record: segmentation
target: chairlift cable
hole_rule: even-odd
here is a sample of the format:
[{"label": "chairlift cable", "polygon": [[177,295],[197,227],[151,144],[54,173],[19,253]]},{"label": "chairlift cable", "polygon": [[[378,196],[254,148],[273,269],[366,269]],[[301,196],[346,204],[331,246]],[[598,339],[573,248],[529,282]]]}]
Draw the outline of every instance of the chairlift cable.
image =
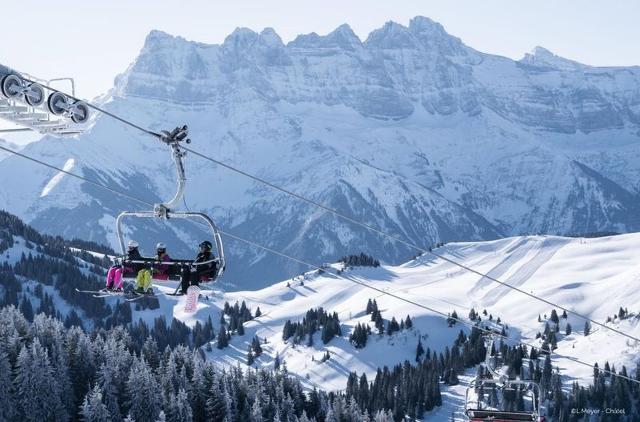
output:
[{"label": "chairlift cable", "polygon": [[[553,307],[557,308],[591,323],[640,343],[639,338],[597,321],[579,312],[572,310],[539,296],[521,289],[517,287],[474,269],[457,261],[405,240],[395,235],[390,234],[376,227],[353,218],[347,215],[311,199],[270,182],[264,179],[185,146],[181,145],[181,149],[267,186],[332,214],[345,220],[423,253],[429,254],[477,275]],[[85,101],[88,106],[146,134],[161,139],[162,135],[144,128],[132,122]],[[44,85],[42,86],[57,92],[62,92]],[[70,98],[78,99],[70,96]]]},{"label": "chairlift cable", "polygon": [[[450,315],[396,294],[371,285],[353,278],[343,276],[339,274],[331,272],[330,274],[342,279],[359,285],[385,295],[445,317],[485,333],[488,333],[504,339],[504,341],[529,347],[557,357],[564,358],[584,366],[636,383],[640,385],[640,381],[602,368],[598,368],[594,365],[582,361],[576,358],[545,350],[540,347],[524,341],[512,339],[505,335],[499,334],[485,328],[464,320],[450,316]],[[103,184],[67,171],[65,171],[55,166],[2,146],[0,146],[0,149],[36,163],[62,172],[107,190],[114,194],[119,195],[150,205],[151,203],[116,189],[111,188]],[[220,230],[220,233],[251,246],[255,247],[317,270],[327,271],[321,267],[284,253],[260,244]]]}]

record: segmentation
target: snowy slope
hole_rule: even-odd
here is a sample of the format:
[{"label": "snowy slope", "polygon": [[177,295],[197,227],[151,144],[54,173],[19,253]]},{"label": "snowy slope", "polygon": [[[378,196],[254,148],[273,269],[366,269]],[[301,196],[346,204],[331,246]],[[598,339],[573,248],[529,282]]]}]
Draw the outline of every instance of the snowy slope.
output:
[{"label": "snowy slope", "polygon": [[[327,35],[306,34],[285,45],[271,28],[258,33],[239,27],[220,45],[202,44],[157,31],[150,32],[139,55],[100,102],[107,109],[157,131],[185,123],[191,127],[192,148],[260,176],[425,247],[440,241],[482,240],[529,233],[564,234],[610,231],[623,232],[640,230],[638,193],[640,189],[640,69],[636,67],[593,67],[576,63],[538,48],[519,61],[477,52],[427,18],[417,17],[406,26],[390,22],[361,41],[346,24]],[[334,260],[343,254],[365,251],[389,263],[401,263],[416,252],[366,232],[195,157],[187,157],[187,205],[214,215],[226,230],[308,259]],[[168,151],[155,141],[102,115],[88,132],[74,139],[59,140],[47,137],[28,146],[25,152],[153,201],[170,198],[175,183]],[[118,212],[140,206],[89,186],[11,157],[0,162],[0,179],[21,181],[0,185],[0,205],[48,232],[115,244],[113,221]],[[241,289],[263,287],[302,269],[229,240],[230,265],[226,280]],[[162,240],[172,245],[175,253],[190,253],[202,234],[191,228],[133,227],[127,232],[148,246]]]},{"label": "snowy slope", "polygon": [[[185,314],[182,309],[184,299],[160,296],[160,310],[134,313],[134,320],[140,317],[149,321],[159,312],[176,317],[190,325],[211,317],[216,326],[225,302],[245,301],[254,312],[258,305],[264,315],[245,324],[246,332],[242,337],[234,335],[228,348],[206,352],[207,358],[222,365],[245,365],[247,348],[255,334],[266,339],[265,352],[253,366],[271,368],[276,352],[286,364],[288,370],[309,387],[344,390],[349,371],[365,372],[370,380],[378,367],[414,359],[417,342],[420,337],[424,346],[439,351],[452,344],[460,329],[460,323],[450,329],[441,316],[350,282],[355,279],[446,313],[455,311],[465,320],[470,309],[485,310],[508,324],[511,338],[541,345],[534,335],[544,330],[544,322],[538,323],[538,315],[551,315],[550,307],[438,259],[420,258],[400,266],[385,266],[378,268],[357,268],[346,271],[341,278],[329,273],[319,275],[313,272],[255,291],[223,292],[204,291],[195,314]],[[640,234],[588,239],[545,236],[514,237],[490,242],[453,243],[440,248],[437,252],[522,289],[563,305],[603,323],[621,307],[626,307],[633,316],[623,321],[614,321],[609,325],[637,337],[640,336],[640,293],[637,288],[640,256]],[[583,336],[584,321],[570,314],[568,320],[561,319],[558,353],[592,364],[608,361],[619,370],[624,365],[632,370],[640,361],[640,345],[603,328],[594,326],[589,336]],[[325,347],[316,334],[313,348],[282,341],[282,329],[286,320],[301,321],[307,310],[321,306],[329,312],[338,312],[344,337],[332,339]],[[364,311],[368,298],[375,298],[385,319],[411,317],[415,327],[390,336],[371,335],[365,349],[355,349],[346,339],[358,322],[374,325]],[[592,370],[569,359],[554,357],[553,364],[559,368],[567,387],[574,379],[586,385],[592,381]],[[436,411],[437,420],[446,420],[453,410],[458,413],[463,402],[464,386],[472,377],[462,376],[461,385],[443,390],[444,406]],[[573,327],[573,333],[565,338],[564,329],[568,321]],[[331,352],[331,359],[325,363],[319,362],[325,351]],[[167,286],[159,289],[169,291],[173,287]]]},{"label": "snowy slope", "polygon": [[[323,274],[313,271],[259,290],[247,291],[222,291],[220,285],[213,286],[214,290],[204,289],[195,314],[184,313],[184,298],[158,294],[159,309],[141,309],[133,305],[132,321],[145,320],[150,326],[158,316],[165,316],[169,323],[173,317],[191,326],[211,318],[217,329],[224,304],[245,301],[254,313],[259,306],[263,315],[246,323],[244,336],[233,335],[229,347],[219,350],[214,343],[201,349],[208,359],[222,366],[246,365],[246,349],[255,335],[267,341],[254,367],[272,368],[278,354],[290,373],[300,379],[306,387],[333,390],[344,390],[349,372],[366,373],[370,380],[379,367],[413,360],[419,338],[425,347],[439,352],[452,344],[461,329],[468,330],[459,323],[450,328],[442,316],[355,284],[351,280],[362,282],[445,313],[455,311],[464,320],[472,307],[480,313],[484,310],[508,324],[510,338],[540,344],[535,335],[543,330],[545,322],[538,322],[538,316],[550,316],[551,308],[441,260],[423,256],[399,266],[348,269],[339,276],[333,272],[343,264],[335,264]],[[640,336],[640,294],[636,288],[639,277],[640,234],[633,234],[588,239],[547,236],[514,237],[488,242],[451,243],[437,249],[438,253],[512,285],[544,297],[603,323],[621,307],[627,308],[632,316],[622,321],[615,320],[609,325],[637,337]],[[584,321],[570,315],[567,321],[561,319],[558,353],[602,366],[606,360],[619,370],[623,365],[632,370],[640,361],[640,345],[600,327],[593,327],[589,336],[583,336]],[[308,309],[320,307],[339,315],[343,335],[323,345],[318,332],[311,347],[283,341],[282,332],[286,320],[301,321]],[[369,298],[376,299],[384,320],[412,318],[413,327],[388,336],[371,335],[365,348],[357,349],[347,341],[356,323],[372,324],[364,309]],[[452,412],[459,416],[464,400],[465,385],[475,372],[470,369],[455,387],[443,387],[443,405],[427,416],[427,420],[448,420]],[[574,379],[586,385],[591,382],[592,370],[569,359],[554,357],[553,365],[559,367],[567,388]],[[0,263],[16,264],[23,253],[38,254],[36,247],[15,236],[15,245],[0,255]],[[63,317],[73,309],[51,286],[44,286],[45,292],[52,296]],[[33,293],[37,282],[21,278],[29,288],[27,294],[36,308],[39,302]],[[173,282],[157,286],[158,293],[174,291]],[[566,322],[573,326],[573,334],[564,337]],[[328,350],[332,356],[327,362],[319,361]],[[88,274],[86,263],[77,259],[82,271]],[[120,298],[107,298],[106,303],[114,306]],[[97,303],[104,300],[82,296]]]}]

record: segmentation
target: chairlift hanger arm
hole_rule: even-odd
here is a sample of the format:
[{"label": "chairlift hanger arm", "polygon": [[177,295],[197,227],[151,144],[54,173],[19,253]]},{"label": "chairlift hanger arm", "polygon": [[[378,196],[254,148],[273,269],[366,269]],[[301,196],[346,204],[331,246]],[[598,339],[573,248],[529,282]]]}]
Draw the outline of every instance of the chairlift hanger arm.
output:
[{"label": "chairlift hanger arm", "polygon": [[176,167],[177,183],[177,190],[172,199],[166,202],[154,205],[154,210],[157,216],[161,218],[169,218],[171,210],[178,205],[183,198],[186,185],[186,176],[184,164],[184,159],[186,152],[180,148],[180,142],[190,143],[191,141],[188,137],[188,127],[185,125],[181,127],[177,127],[170,132],[164,130],[158,135],[158,139],[172,148],[172,157]]}]

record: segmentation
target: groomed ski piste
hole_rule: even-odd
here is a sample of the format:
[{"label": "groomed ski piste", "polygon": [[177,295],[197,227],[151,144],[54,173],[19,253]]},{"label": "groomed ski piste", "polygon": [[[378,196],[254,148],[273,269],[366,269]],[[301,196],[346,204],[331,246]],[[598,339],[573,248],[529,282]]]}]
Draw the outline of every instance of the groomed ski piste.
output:
[{"label": "groomed ski piste", "polygon": [[[440,351],[452,344],[461,329],[468,331],[460,322],[449,328],[444,317],[349,281],[356,280],[443,312],[455,312],[465,321],[471,308],[479,312],[485,310],[508,325],[511,339],[542,345],[534,336],[544,330],[544,316],[550,317],[552,307],[439,259],[423,256],[399,266],[359,267],[348,269],[338,276],[332,270],[319,274],[315,271],[280,282],[262,290],[225,292],[213,285],[213,290],[203,290],[195,313],[184,313],[184,298],[158,294],[159,310],[133,311],[133,320],[143,319],[150,325],[159,314],[178,319],[191,326],[210,317],[217,328],[224,303],[246,302],[253,314],[258,306],[263,315],[246,323],[244,336],[232,335],[229,347],[219,350],[214,342],[201,350],[209,360],[221,366],[246,366],[247,347],[255,335],[267,342],[252,367],[271,368],[277,354],[291,375],[297,377],[310,389],[344,390],[349,372],[366,373],[371,380],[378,367],[414,360],[417,343],[421,338],[424,348]],[[617,319],[607,325],[636,337],[640,335],[640,292],[637,288],[640,277],[640,233],[598,238],[569,238],[550,236],[513,237],[494,241],[450,243],[436,250],[440,254],[522,289],[603,323],[621,307],[628,309],[631,316],[621,321]],[[561,318],[557,353],[602,367],[606,360],[618,370],[624,365],[633,371],[640,360],[640,345],[605,328],[592,326],[588,337],[583,334],[584,320],[570,314],[567,320]],[[320,307],[339,315],[343,335],[324,345],[318,333],[312,347],[283,341],[282,329],[286,321],[301,321],[308,309]],[[427,420],[463,419],[464,390],[476,371],[469,370],[455,387],[442,386],[443,405],[426,416]],[[384,320],[412,317],[413,327],[390,336],[377,334],[365,310],[368,298],[376,299]],[[566,389],[574,380],[586,386],[591,383],[593,370],[571,360],[552,355],[553,366],[559,368]],[[357,323],[369,323],[374,333],[363,349],[356,349],[347,339]],[[175,284],[156,287],[158,293],[172,293]],[[564,336],[566,322],[573,326],[572,334]],[[332,356],[327,362],[320,362],[326,351]],[[334,269],[342,268],[342,264],[333,264]],[[123,300],[116,297],[105,300]]]}]

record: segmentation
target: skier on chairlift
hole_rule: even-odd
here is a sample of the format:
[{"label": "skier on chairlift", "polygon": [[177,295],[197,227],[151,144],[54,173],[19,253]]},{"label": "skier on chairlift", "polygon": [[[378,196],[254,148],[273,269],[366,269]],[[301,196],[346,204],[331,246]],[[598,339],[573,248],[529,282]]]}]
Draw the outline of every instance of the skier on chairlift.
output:
[{"label": "skier on chairlift", "polygon": [[123,264],[114,265],[108,270],[106,282],[106,289],[110,291],[122,292],[123,288],[123,275],[130,274],[137,274],[142,267],[142,264],[129,262],[127,261],[139,261],[143,259],[138,248],[138,243],[134,240],[130,240],[128,243],[127,255]]},{"label": "skier on chairlift", "polygon": [[186,294],[189,286],[192,285],[198,286],[202,278],[203,279],[207,279],[211,277],[215,274],[216,266],[215,262],[208,262],[213,260],[214,256],[211,252],[212,248],[212,244],[209,240],[199,243],[199,253],[193,262],[194,264],[198,263],[207,262],[207,264],[186,266],[183,268],[182,277],[181,290],[180,294]]},{"label": "skier on chairlift", "polygon": [[151,266],[151,269],[146,268],[138,272],[136,279],[136,292],[143,294],[152,294],[152,279],[161,280],[167,280],[169,276],[169,264],[164,263],[172,260],[167,253],[165,243],[159,242],[156,246],[156,256],[152,259],[157,262]]}]

